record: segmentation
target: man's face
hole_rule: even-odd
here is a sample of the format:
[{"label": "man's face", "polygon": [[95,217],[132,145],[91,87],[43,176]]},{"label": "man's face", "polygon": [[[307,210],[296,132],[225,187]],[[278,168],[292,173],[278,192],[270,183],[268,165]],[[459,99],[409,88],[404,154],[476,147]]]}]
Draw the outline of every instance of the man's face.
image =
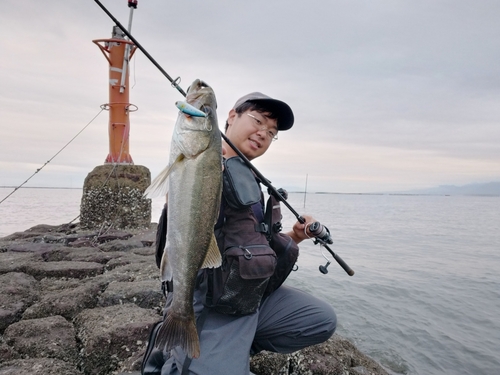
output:
[{"label": "man's face", "polygon": [[[278,133],[277,124],[277,120],[266,117],[266,113],[261,113],[254,110],[248,110],[238,115],[233,108],[229,113],[226,135],[237,148],[250,160],[258,157],[265,153],[269,147],[273,139]],[[236,155],[231,152],[227,157]]]}]

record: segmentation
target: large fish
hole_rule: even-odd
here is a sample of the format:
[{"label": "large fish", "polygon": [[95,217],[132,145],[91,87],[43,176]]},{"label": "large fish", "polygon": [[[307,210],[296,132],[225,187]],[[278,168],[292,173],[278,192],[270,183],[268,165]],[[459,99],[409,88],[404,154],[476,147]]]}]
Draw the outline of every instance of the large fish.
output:
[{"label": "large fish", "polygon": [[206,117],[195,117],[179,111],[172,138],[169,164],[152,183],[145,193],[149,198],[165,194],[168,188],[168,207],[166,244],[161,262],[161,281],[173,280],[174,290],[172,303],[162,326],[158,332],[155,346],[167,350],[180,345],[191,358],[197,358],[200,353],[199,343],[193,307],[193,296],[197,274],[200,268],[217,267],[221,265],[221,258],[214,234],[214,226],[217,220],[221,197],[222,185],[222,155],[221,137],[216,114],[216,99],[212,88],[202,81],[196,79],[188,90],[186,102],[192,106],[206,113]]}]

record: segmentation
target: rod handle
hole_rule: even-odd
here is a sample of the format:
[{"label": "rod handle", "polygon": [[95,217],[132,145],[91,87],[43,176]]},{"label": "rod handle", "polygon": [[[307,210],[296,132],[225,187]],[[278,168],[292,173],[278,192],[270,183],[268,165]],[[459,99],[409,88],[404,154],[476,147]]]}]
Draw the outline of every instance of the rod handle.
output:
[{"label": "rod handle", "polygon": [[335,259],[339,264],[345,271],[349,276],[353,276],[354,275],[354,271],[347,265],[341,257],[336,254],[334,256]]}]

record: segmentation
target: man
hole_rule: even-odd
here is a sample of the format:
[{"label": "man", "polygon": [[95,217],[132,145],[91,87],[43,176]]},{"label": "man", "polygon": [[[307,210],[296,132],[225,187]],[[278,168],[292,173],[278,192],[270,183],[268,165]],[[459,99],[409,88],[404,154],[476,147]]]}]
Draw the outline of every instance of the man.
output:
[{"label": "man", "polygon": [[[249,362],[250,355],[265,350],[282,353],[290,353],[325,341],[332,336],[336,328],[336,316],[332,307],[327,303],[299,290],[281,285],[288,275],[298,254],[297,244],[308,238],[307,225],[315,220],[310,216],[304,216],[307,224],[295,223],[292,230],[286,234],[278,233],[280,228],[269,229],[269,225],[262,225],[265,215],[262,201],[240,207],[229,202],[239,199],[238,192],[232,192],[224,185],[221,214],[215,230],[220,250],[225,253],[230,250],[254,252],[254,260],[259,255],[269,255],[266,249],[273,248],[271,256],[258,258],[277,262],[276,270],[284,263],[286,271],[251,280],[247,287],[238,288],[236,293],[228,281],[224,286],[212,285],[232,277],[227,270],[200,271],[200,281],[196,290],[194,305],[200,339],[200,357],[191,359],[178,347],[171,351],[161,370],[162,375],[185,374],[212,375],[246,375],[250,373]],[[294,125],[294,114],[286,103],[256,92],[240,98],[228,115],[225,132],[229,140],[250,160],[262,156],[277,138],[280,131],[286,131]],[[225,141],[222,150],[225,161],[225,173],[230,174],[230,160],[238,155]],[[251,173],[251,180],[244,186],[256,184]],[[295,247],[297,253],[284,253]],[[287,245],[278,250],[279,241]],[[249,306],[247,302],[253,298],[256,302]],[[236,199],[232,199],[229,194],[237,194]],[[249,281],[244,277],[240,283]],[[236,299],[226,298],[228,294]]]}]

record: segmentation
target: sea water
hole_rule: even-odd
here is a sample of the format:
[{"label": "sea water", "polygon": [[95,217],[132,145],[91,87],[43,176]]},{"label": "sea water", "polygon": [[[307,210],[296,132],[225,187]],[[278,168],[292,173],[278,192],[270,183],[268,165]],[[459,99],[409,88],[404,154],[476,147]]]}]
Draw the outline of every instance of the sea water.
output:
[{"label": "sea water", "polygon": [[[302,243],[297,272],[292,273],[286,283],[307,291],[331,303],[335,308],[338,319],[338,333],[350,339],[361,350],[382,364],[393,373],[422,375],[445,374],[496,374],[500,373],[500,268],[500,197],[307,194],[290,194],[288,201],[299,214],[310,214],[329,228],[334,241],[330,248],[356,272],[352,278],[332,259],[328,251],[308,240]],[[0,237],[43,223],[56,225],[71,221],[78,217],[82,191],[78,189],[20,189],[0,205]],[[283,206],[284,231],[290,229],[296,217]],[[152,213],[153,221],[157,221],[163,204],[163,199],[153,200]],[[326,275],[319,272],[318,267],[327,263],[326,257],[331,261]],[[13,190],[0,189],[0,200]]]}]

